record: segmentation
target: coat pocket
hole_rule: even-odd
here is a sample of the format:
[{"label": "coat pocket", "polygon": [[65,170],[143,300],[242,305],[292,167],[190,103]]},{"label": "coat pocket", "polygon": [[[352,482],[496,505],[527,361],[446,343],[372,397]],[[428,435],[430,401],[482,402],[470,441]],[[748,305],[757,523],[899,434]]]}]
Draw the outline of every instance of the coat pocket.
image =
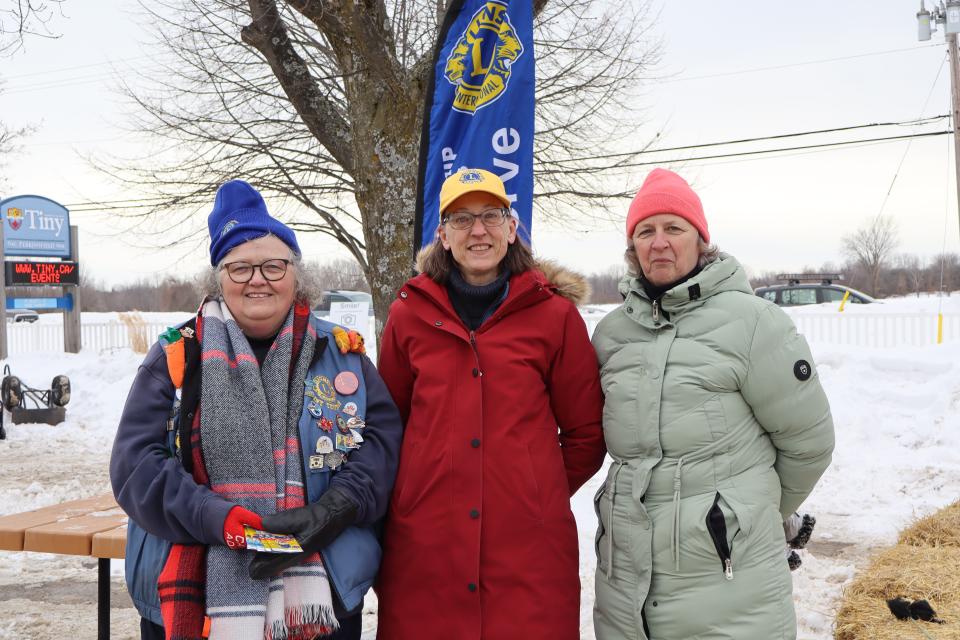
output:
[{"label": "coat pocket", "polygon": [[735,511],[723,500],[723,504],[727,506],[727,514],[721,506],[722,496],[717,492],[714,501],[706,516],[706,527],[715,548],[724,575],[727,580],[733,580],[732,541],[742,530]]},{"label": "coat pocket", "polygon": [[530,449],[529,445],[521,442],[522,451],[520,455],[525,456],[525,460],[521,461],[518,469],[522,477],[522,486],[518,488],[526,495],[530,509],[529,515],[539,524],[543,524],[544,520],[544,510],[543,495],[535,472],[534,459]]}]

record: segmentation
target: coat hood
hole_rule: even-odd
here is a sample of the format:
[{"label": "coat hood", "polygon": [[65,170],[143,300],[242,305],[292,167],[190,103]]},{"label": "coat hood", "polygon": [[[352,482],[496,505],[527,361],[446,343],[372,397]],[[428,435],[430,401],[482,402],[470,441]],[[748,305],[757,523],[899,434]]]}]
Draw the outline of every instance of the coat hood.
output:
[{"label": "coat hood", "polygon": [[566,268],[551,260],[537,260],[537,267],[544,275],[547,281],[554,286],[557,294],[569,300],[576,306],[584,304],[588,301],[591,291],[589,283],[585,277],[579,273]]},{"label": "coat hood", "polygon": [[[673,312],[700,305],[711,296],[730,291],[735,291],[754,295],[743,268],[737,260],[728,254],[721,253],[717,260],[708,264],[695,276],[664,293],[661,299],[661,307],[665,310]],[[619,291],[627,301],[634,296],[650,302],[639,277],[628,274],[619,282]]]}]

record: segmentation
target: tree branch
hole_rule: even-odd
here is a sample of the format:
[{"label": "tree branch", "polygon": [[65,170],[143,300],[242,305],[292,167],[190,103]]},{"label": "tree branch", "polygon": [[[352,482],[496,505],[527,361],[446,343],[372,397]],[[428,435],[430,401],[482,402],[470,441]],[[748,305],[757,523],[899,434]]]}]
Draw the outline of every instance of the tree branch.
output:
[{"label": "tree branch", "polygon": [[295,10],[312,22],[330,41],[338,56],[343,74],[348,75],[360,72],[383,83],[393,95],[400,96],[406,93],[406,75],[398,59],[393,30],[383,0],[327,0],[323,2],[296,2],[290,3]]},{"label": "tree branch", "polygon": [[533,7],[532,6],[533,17],[535,21],[546,6],[549,0],[534,0]]},{"label": "tree branch", "polygon": [[326,96],[321,93],[311,74],[308,66],[293,47],[274,0],[249,0],[252,22],[241,30],[242,41],[255,48],[263,55],[294,108],[313,135],[348,173],[353,173],[355,162],[349,125]]}]

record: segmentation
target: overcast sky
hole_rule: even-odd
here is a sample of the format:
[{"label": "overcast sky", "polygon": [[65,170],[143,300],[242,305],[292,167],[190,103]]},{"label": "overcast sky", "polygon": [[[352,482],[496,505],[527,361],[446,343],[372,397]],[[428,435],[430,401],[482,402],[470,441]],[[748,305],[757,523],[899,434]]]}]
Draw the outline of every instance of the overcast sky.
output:
[{"label": "overcast sky", "polygon": [[[926,43],[916,41],[917,0],[808,0],[802,3],[746,0],[660,0],[654,32],[663,42],[662,62],[644,88],[636,117],[644,124],[623,134],[624,139],[646,142],[659,133],[654,149],[888,122],[901,122],[950,113],[949,71],[942,32]],[[650,157],[683,174],[701,195],[714,241],[754,271],[794,270],[841,258],[841,238],[883,211],[897,220],[902,251],[929,257],[942,250],[960,251],[950,135],[740,158],[685,160],[700,156],[885,137],[949,129],[947,120],[921,126],[876,127],[754,144],[671,152]],[[69,1],[51,27],[63,35],[58,40],[30,39],[22,53],[0,62],[5,92],[0,97],[0,119],[10,126],[33,124],[38,128],[8,162],[1,197],[37,193],[66,204],[127,197],[87,165],[84,157],[137,147],[137,138],[121,128],[127,119],[114,88],[117,74],[150,60],[141,45],[150,37],[141,29],[138,5],[133,0]],[[71,221],[80,226],[81,258],[85,272],[110,283],[197,271],[206,263],[206,246],[191,242],[169,250],[144,250],[146,241],[107,216],[75,212]],[[533,233],[536,252],[588,273],[619,264],[624,240],[620,222],[598,223],[587,213],[563,229],[535,219]],[[322,260],[347,255],[333,243],[316,237],[300,241],[308,257]],[[612,217],[622,221],[628,204],[625,200]]]}]

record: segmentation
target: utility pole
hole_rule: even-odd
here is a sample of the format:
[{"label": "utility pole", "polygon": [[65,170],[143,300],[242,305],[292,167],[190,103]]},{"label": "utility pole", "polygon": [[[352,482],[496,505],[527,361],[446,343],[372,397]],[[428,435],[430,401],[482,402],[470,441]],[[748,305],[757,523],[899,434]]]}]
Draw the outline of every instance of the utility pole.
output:
[{"label": "utility pole", "polygon": [[[960,120],[960,59],[958,59],[957,33],[949,33],[946,38],[949,55],[950,69],[952,103],[951,116],[953,128],[954,154],[955,173],[958,203],[960,206],[960,136],[957,131]],[[960,215],[958,215],[958,224],[960,224]]]},{"label": "utility pole", "polygon": [[936,24],[945,25],[945,38],[949,54],[952,104],[951,113],[953,131],[955,175],[958,206],[958,224],[960,224],[960,135],[958,135],[958,123],[960,123],[960,56],[958,56],[958,40],[957,35],[960,30],[960,0],[941,0],[938,5],[935,1],[932,11],[927,11],[924,5],[924,0],[920,1],[920,10],[917,14],[918,24],[918,38],[921,42],[930,40],[932,33],[936,31]]}]

